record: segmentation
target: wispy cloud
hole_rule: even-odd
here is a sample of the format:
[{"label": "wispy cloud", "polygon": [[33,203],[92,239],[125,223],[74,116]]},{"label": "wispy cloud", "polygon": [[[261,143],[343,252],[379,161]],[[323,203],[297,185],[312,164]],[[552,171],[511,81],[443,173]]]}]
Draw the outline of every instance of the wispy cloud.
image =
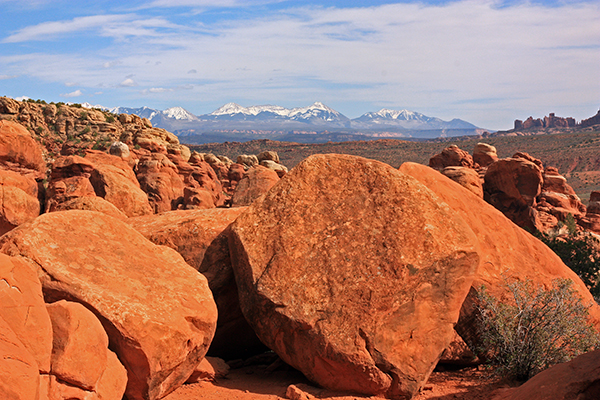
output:
[{"label": "wispy cloud", "polygon": [[131,36],[159,36],[160,34],[156,29],[167,28],[174,28],[178,27],[163,18],[145,18],[137,16],[133,14],[121,14],[117,15],[99,15],[82,17],[78,17],[71,20],[46,22],[26,27],[7,37],[2,41],[5,43],[16,43],[30,41],[44,41],[51,40],[59,36],[76,32],[87,31],[98,31],[100,36],[119,38]]},{"label": "wispy cloud", "polygon": [[0,75],[0,80],[2,80],[13,79],[17,77],[16,75]]},{"label": "wispy cloud", "polygon": [[[126,93],[122,88],[138,87],[137,91],[127,91],[130,102],[135,92],[143,103],[149,97],[193,102],[210,108],[222,102],[273,103],[296,106],[317,100],[345,106],[349,116],[358,111],[352,102],[373,107],[408,108],[444,118],[458,117],[493,128],[503,121],[511,123],[516,111],[526,109],[531,113],[561,112],[560,108],[573,110],[597,104],[600,31],[597,27],[600,16],[600,4],[593,2],[558,4],[552,7],[526,2],[508,5],[493,1],[463,0],[432,6],[421,3],[404,3],[367,7],[279,7],[271,13],[249,14],[243,19],[221,17],[213,22],[179,14],[170,18],[167,12],[157,19],[155,10],[138,9],[135,14],[109,14],[43,23],[22,28],[4,39],[5,43],[45,40],[84,31],[105,39],[104,44],[92,52],[80,53],[77,49],[17,56],[0,56],[0,68],[7,76],[26,75],[52,82],[77,82],[81,88],[108,88],[115,93]],[[198,0],[156,0],[147,7],[212,7],[215,2]],[[248,3],[236,0],[218,4],[222,7],[241,7]],[[184,84],[191,88],[184,93],[173,93]]]},{"label": "wispy cloud", "polygon": [[121,87],[131,87],[138,86],[138,85],[133,79],[129,78],[128,78],[124,80],[118,85]]},{"label": "wispy cloud", "polygon": [[62,94],[59,96],[69,98],[82,96],[83,94],[83,92],[82,91],[78,89],[78,90],[68,93]]}]

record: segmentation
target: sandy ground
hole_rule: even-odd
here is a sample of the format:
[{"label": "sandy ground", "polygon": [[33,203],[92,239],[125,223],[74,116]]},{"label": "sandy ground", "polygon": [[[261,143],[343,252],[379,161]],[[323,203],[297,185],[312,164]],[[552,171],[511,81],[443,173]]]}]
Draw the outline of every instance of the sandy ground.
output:
[{"label": "sandy ground", "polygon": [[[317,388],[311,385],[302,374],[286,366],[273,371],[264,365],[256,365],[231,370],[226,378],[219,379],[215,382],[203,382],[184,385],[163,400],[219,400],[223,399],[232,400],[272,400],[287,399],[286,392],[290,385],[295,385],[303,392],[320,399],[343,400],[361,400],[365,399],[378,400],[382,398],[339,393],[333,392]],[[428,382],[414,400],[436,399],[441,400],[459,399],[470,400],[490,400],[492,391],[510,385],[496,378],[488,371],[480,367],[478,368],[469,368],[453,371],[437,371],[432,374]]]}]

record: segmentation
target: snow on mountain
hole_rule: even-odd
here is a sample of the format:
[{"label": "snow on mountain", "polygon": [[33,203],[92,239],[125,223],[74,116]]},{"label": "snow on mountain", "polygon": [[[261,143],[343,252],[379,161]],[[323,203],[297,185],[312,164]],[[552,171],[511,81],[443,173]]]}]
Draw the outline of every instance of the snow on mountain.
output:
[{"label": "snow on mountain", "polygon": [[398,110],[382,109],[376,112],[369,112],[364,114],[358,118],[352,120],[353,125],[357,128],[371,128],[400,127],[408,129],[424,130],[433,129],[477,129],[477,127],[465,121],[454,119],[448,122],[436,117],[429,117],[420,113],[407,110]]},{"label": "snow on mountain", "polygon": [[165,117],[174,119],[179,120],[187,120],[191,121],[199,119],[194,115],[188,111],[181,107],[171,107],[161,112]]},{"label": "snow on mountain", "polygon": [[294,121],[316,125],[320,125],[330,123],[334,123],[335,127],[346,126],[350,120],[340,113],[320,102],[316,102],[309,106],[289,109],[281,106],[264,105],[245,107],[239,105],[235,103],[228,103],[209,114],[200,117],[201,119],[204,117],[215,120],[220,120],[224,119],[242,121],[260,121],[277,120],[279,121],[284,120]]},{"label": "snow on mountain", "polygon": [[228,103],[210,113],[197,116],[181,107],[172,107],[162,111],[146,107],[136,108],[118,107],[108,110],[113,113],[136,114],[143,118],[148,118],[153,126],[177,132],[250,131],[256,130],[269,131],[334,131],[361,132],[367,135],[380,135],[384,133],[393,136],[397,134],[419,137],[426,135],[437,137],[441,135],[462,135],[474,133],[479,128],[467,122],[459,119],[448,121],[407,110],[382,109],[375,112],[368,112],[357,118],[351,120],[342,114],[320,102],[316,102],[306,107],[288,108],[275,105],[259,105],[244,107],[235,103]]},{"label": "snow on mountain", "polygon": [[[81,105],[83,108],[92,109],[98,109],[104,111],[109,111],[109,108],[105,107],[101,105],[93,105],[87,102],[83,102],[85,103],[81,103]],[[68,105],[74,103],[65,103]]]}]

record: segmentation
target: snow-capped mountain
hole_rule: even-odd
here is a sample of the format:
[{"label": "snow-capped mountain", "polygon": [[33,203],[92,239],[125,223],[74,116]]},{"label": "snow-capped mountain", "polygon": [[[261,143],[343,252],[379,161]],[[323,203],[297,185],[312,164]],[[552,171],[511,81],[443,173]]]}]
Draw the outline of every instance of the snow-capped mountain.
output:
[{"label": "snow-capped mountain", "polygon": [[170,118],[178,120],[186,120],[191,121],[199,119],[194,115],[188,111],[181,107],[172,107],[162,111],[161,112],[166,118]]},{"label": "snow-capped mountain", "polygon": [[[447,121],[412,111],[383,109],[376,112],[369,112],[352,120],[319,101],[305,107],[290,108],[274,105],[258,105],[245,107],[235,103],[228,103],[208,114],[195,115],[181,107],[172,107],[165,110],[152,109],[148,107],[134,108],[118,107],[108,110],[113,113],[136,114],[141,117],[149,119],[153,126],[166,129],[179,135],[186,136],[186,140],[191,140],[190,135],[208,135],[211,141],[219,140],[221,136],[236,140],[232,135],[237,135],[241,138],[265,138],[283,134],[295,136],[302,133],[308,134],[317,140],[315,133],[330,132],[340,132],[347,136],[362,135],[366,137],[399,137],[432,138],[443,136],[458,136],[479,134],[481,130],[468,122],[457,119]],[[92,106],[98,108],[102,106]]]},{"label": "snow-capped mountain", "polygon": [[424,130],[439,129],[478,129],[474,125],[459,119],[454,119],[450,121],[445,121],[439,118],[433,117],[429,117],[423,114],[406,110],[398,110],[382,109],[376,112],[369,112],[364,114],[358,118],[352,120],[353,127],[367,129],[387,129],[391,127],[400,127],[408,129]]},{"label": "snow-capped mountain", "polygon": [[213,121],[235,121],[260,122],[262,125],[268,121],[275,123],[285,123],[285,121],[295,121],[305,123],[311,125],[329,125],[336,128],[345,127],[349,127],[350,120],[345,116],[320,102],[316,102],[309,106],[289,109],[280,106],[264,105],[245,107],[239,105],[235,103],[228,103],[209,114],[200,116],[200,119],[207,119]]}]

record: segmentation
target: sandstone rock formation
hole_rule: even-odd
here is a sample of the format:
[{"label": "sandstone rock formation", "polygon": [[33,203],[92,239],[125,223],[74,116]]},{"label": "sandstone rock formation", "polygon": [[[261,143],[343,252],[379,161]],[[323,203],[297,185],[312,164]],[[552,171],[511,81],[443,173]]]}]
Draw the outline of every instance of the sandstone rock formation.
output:
[{"label": "sandstone rock formation", "polygon": [[45,298],[50,301],[65,299],[85,304],[101,321],[110,338],[111,345],[127,369],[128,379],[126,394],[129,400],[152,400],[161,398],[184,382],[204,356],[214,333],[217,317],[216,308],[205,278],[184,262],[181,256],[171,249],[153,244],[128,225],[104,214],[90,211],[66,211],[45,214],[11,231],[0,239],[0,250],[8,255],[21,256],[36,268],[42,282]]},{"label": "sandstone rock formation", "polygon": [[519,157],[499,160],[489,166],[485,175],[484,187],[486,200],[520,226],[528,228],[531,232],[535,231],[533,208],[536,204],[536,197],[540,195],[543,180],[541,168],[533,162]]},{"label": "sandstone rock formation", "polygon": [[443,150],[441,153],[436,155],[431,158],[429,162],[429,166],[435,169],[443,169],[447,167],[452,166],[473,167],[473,158],[466,151],[462,150],[455,145],[451,145]]},{"label": "sandstone rock formation", "polygon": [[270,190],[280,179],[278,174],[274,170],[258,165],[249,169],[244,176],[238,183],[232,198],[232,204],[234,207],[243,206],[247,206],[253,203],[256,199]]},{"label": "sandstone rock formation", "polygon": [[503,299],[510,299],[504,284],[506,279],[515,279],[520,281],[531,280],[534,284],[550,287],[555,278],[568,278],[574,282],[574,288],[582,298],[585,304],[594,304],[590,309],[591,320],[600,328],[600,309],[579,277],[561,261],[557,255],[537,239],[510,221],[499,211],[483,200],[471,195],[461,186],[428,167],[413,163],[405,163],[400,167],[401,171],[417,179],[432,191],[465,221],[478,240],[480,263],[470,292],[462,307],[461,316],[456,329],[463,339],[477,342],[474,325],[476,293],[483,284],[491,295]]},{"label": "sandstone rock formation", "polygon": [[38,370],[38,366],[34,357],[28,351],[7,323],[0,316],[0,398],[8,400],[34,400],[38,399],[39,393],[40,378]]},{"label": "sandstone rock formation", "polygon": [[230,244],[242,310],[259,337],[287,363],[302,371],[308,378],[327,388],[370,394],[383,394],[391,398],[411,397],[427,379],[442,353],[454,336],[453,326],[478,264],[476,238],[465,223],[435,195],[418,181],[380,162],[344,155],[318,155],[309,157],[296,167],[273,189],[257,200],[233,223]]},{"label": "sandstone rock formation", "polygon": [[600,349],[579,356],[569,362],[556,365],[538,374],[519,387],[508,389],[501,389],[495,393],[491,400],[528,400],[532,399],[541,400],[570,399],[592,400],[600,398]]},{"label": "sandstone rock formation", "polygon": [[35,218],[40,212],[40,203],[38,199],[38,184],[37,180],[41,180],[45,177],[46,167],[40,146],[34,140],[26,129],[19,124],[8,121],[0,121],[0,187],[2,191],[0,197],[0,235],[23,223]]},{"label": "sandstone rock formation", "polygon": [[47,312],[42,293],[42,287],[39,281],[35,270],[29,264],[18,258],[9,257],[3,254],[0,257],[0,316],[16,335],[27,351],[32,356],[36,363],[36,370],[46,374],[50,372],[50,365],[52,349],[52,327],[50,318]]},{"label": "sandstone rock formation", "polygon": [[441,173],[466,188],[473,193],[479,197],[483,198],[483,189],[479,175],[475,170],[466,167],[462,167],[450,166],[452,167],[447,167],[442,170]]},{"label": "sandstone rock formation", "polygon": [[[97,399],[109,399],[120,400],[124,394],[127,382],[127,372],[114,355],[108,348],[108,337],[102,325],[95,315],[80,304],[62,300],[47,306],[48,312],[52,321],[53,330],[52,365],[52,375],[58,379],[51,386],[66,384],[80,389],[83,396],[90,398],[95,395]],[[112,381],[108,385],[104,384],[107,380]],[[49,388],[50,392],[57,389]]]},{"label": "sandstone rock formation", "polygon": [[226,229],[247,207],[237,207],[205,210],[173,211],[160,214],[129,219],[128,223],[153,243],[170,247],[182,255],[186,262],[203,274],[207,279],[218,309],[218,319],[216,332],[207,354],[227,359],[246,358],[266,350],[244,318],[240,309],[237,288],[231,265]]},{"label": "sandstone rock formation", "polygon": [[474,147],[473,154],[473,161],[481,167],[487,167],[498,160],[497,152],[495,147],[485,143],[479,143]]}]

